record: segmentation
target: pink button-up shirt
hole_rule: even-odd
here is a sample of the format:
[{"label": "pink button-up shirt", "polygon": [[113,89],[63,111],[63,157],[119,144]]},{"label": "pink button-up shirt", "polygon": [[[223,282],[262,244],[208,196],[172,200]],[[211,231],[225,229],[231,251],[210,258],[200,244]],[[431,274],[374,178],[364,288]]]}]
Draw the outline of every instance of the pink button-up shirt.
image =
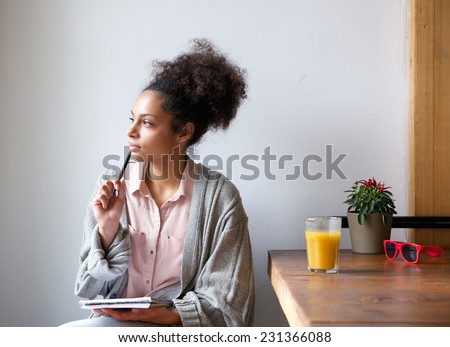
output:
[{"label": "pink button-up shirt", "polygon": [[155,291],[180,281],[181,266],[185,236],[190,210],[194,181],[192,173],[195,165],[190,159],[187,164],[179,187],[175,194],[159,208],[154,201],[142,175],[142,163],[130,163],[129,167],[130,176],[126,183],[126,197],[127,213],[131,238],[132,253],[128,270],[129,276],[126,297],[137,297],[150,295]]}]

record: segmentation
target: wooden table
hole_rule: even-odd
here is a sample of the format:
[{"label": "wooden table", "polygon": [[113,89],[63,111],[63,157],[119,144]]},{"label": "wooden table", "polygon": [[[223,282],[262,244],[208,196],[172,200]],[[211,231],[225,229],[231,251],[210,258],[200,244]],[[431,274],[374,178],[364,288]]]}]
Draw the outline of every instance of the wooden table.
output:
[{"label": "wooden table", "polygon": [[400,256],[394,261],[387,260],[384,254],[356,254],[346,250],[340,250],[339,274],[318,274],[307,271],[306,252],[301,250],[269,250],[268,271],[271,282],[284,312],[291,326],[450,326],[450,250],[445,250],[445,261],[440,257],[430,257],[422,252],[420,263],[415,265],[405,263]]}]

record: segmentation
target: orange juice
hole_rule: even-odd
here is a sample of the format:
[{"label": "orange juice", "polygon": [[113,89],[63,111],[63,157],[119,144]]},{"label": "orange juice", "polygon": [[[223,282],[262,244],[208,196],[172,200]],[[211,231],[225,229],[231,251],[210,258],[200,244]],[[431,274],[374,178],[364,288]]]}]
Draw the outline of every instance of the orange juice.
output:
[{"label": "orange juice", "polygon": [[305,235],[307,243],[307,249],[308,263],[309,267],[312,271],[317,270],[323,272],[328,272],[327,270],[331,270],[330,272],[337,272],[339,251],[339,244],[341,233],[340,231],[313,230],[306,230]]}]

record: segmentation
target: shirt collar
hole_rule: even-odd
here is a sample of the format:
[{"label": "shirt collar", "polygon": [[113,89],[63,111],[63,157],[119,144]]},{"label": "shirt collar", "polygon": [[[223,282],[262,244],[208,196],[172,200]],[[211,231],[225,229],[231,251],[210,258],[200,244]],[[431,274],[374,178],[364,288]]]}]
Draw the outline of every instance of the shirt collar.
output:
[{"label": "shirt collar", "polygon": [[129,172],[130,172],[128,184],[130,193],[133,193],[137,191],[141,191],[141,193],[145,192],[146,193],[142,195],[148,195],[149,191],[145,184],[144,173],[144,166],[142,162],[130,162],[129,166],[131,166]]},{"label": "shirt collar", "polygon": [[180,185],[178,189],[174,195],[170,200],[174,201],[178,199],[180,196],[184,196],[189,199],[193,198],[192,197],[193,190],[194,184],[194,162],[190,159],[188,159],[181,179]]},{"label": "shirt collar", "polygon": [[[128,184],[130,193],[132,194],[138,191],[141,195],[146,197],[151,196],[151,194],[145,182],[145,174],[147,167],[141,162],[130,162],[131,166],[130,171],[129,182]],[[188,159],[181,179],[180,185],[176,192],[168,201],[174,201],[179,200],[180,196],[184,196],[190,199],[192,198],[193,189],[195,181],[195,163],[190,159]]]}]

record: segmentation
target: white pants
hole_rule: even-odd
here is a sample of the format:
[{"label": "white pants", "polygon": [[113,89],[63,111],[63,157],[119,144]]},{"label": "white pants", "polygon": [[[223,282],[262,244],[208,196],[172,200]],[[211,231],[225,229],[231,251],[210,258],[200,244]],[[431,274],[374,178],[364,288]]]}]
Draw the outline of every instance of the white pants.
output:
[{"label": "white pants", "polygon": [[96,317],[74,321],[63,324],[61,327],[158,327],[159,325],[151,323],[136,321],[120,321],[116,319],[109,316],[100,316]]}]

